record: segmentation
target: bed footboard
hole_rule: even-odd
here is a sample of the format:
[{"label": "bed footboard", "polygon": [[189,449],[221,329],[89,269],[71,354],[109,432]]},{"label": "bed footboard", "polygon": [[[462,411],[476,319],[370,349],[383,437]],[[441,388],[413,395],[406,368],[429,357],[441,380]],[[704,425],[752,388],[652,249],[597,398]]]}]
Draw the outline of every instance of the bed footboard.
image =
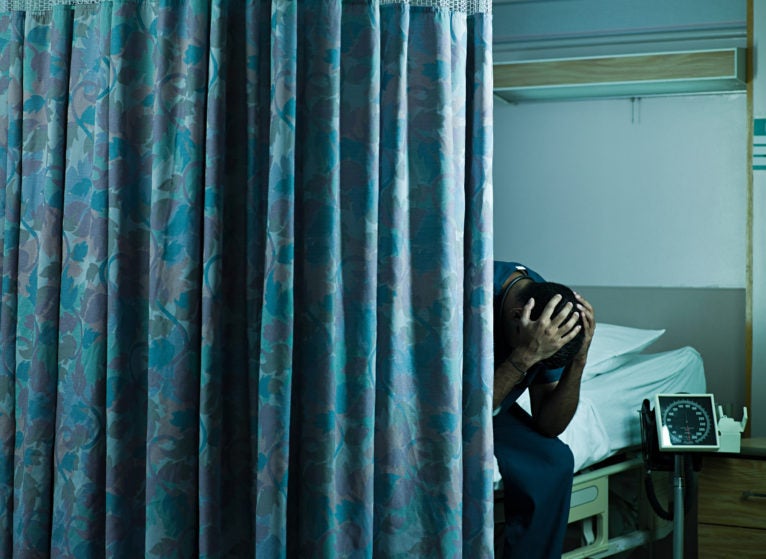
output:
[{"label": "bed footboard", "polygon": [[[574,545],[568,539],[562,559],[603,558],[656,541],[668,535],[672,529],[672,524],[652,518],[652,513],[647,513],[648,506],[643,507],[642,514],[652,520],[636,520],[641,527],[613,537],[609,537],[610,497],[610,478],[634,470],[636,480],[640,480],[643,467],[643,461],[639,452],[625,452],[587,470],[574,476],[569,518],[569,531],[577,535],[577,541]],[[495,557],[502,557],[503,529],[504,523],[502,502],[504,498],[502,490],[496,490],[495,495]],[[641,485],[638,482],[633,490],[639,493],[631,496],[635,501],[645,501]]]},{"label": "bed footboard", "polygon": [[[639,452],[630,452],[621,456],[617,462],[601,466],[596,466],[587,472],[574,475],[572,498],[569,520],[570,529],[580,535],[580,546],[566,546],[562,559],[606,558],[621,552],[637,548],[663,538],[669,534],[673,524],[660,519],[654,515],[646,501],[641,481],[643,474],[643,461]],[[635,483],[630,487],[633,493],[629,499],[639,505],[632,512],[636,515],[634,528],[619,534],[610,536],[609,523],[610,509],[616,505],[610,499],[610,489],[614,491],[615,480],[622,478],[633,469]]]}]

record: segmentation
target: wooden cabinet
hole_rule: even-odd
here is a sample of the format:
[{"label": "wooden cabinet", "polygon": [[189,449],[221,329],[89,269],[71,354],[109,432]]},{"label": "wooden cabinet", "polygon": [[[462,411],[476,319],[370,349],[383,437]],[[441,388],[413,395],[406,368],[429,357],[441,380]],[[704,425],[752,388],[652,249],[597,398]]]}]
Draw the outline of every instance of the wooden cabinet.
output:
[{"label": "wooden cabinet", "polygon": [[766,558],[766,439],[743,439],[740,454],[706,455],[703,459],[702,468],[699,474],[698,499],[698,546],[700,558]]}]

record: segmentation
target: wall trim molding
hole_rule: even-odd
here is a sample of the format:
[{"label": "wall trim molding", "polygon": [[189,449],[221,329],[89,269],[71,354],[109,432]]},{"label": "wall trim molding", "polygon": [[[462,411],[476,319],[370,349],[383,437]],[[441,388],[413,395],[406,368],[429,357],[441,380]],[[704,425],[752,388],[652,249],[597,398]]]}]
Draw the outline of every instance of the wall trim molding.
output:
[{"label": "wall trim molding", "polygon": [[617,97],[642,97],[652,95],[686,95],[690,94],[746,92],[746,48],[728,48],[728,49],[607,56],[494,63],[494,91],[497,96],[509,102]]},{"label": "wall trim molding", "polygon": [[498,30],[494,31],[493,54],[495,62],[507,62],[543,58],[554,58],[609,55],[724,48],[731,47],[747,47],[747,33],[746,22],[730,22],[726,24],[666,27],[650,29],[614,29],[602,31],[562,34],[515,36],[504,35]]}]

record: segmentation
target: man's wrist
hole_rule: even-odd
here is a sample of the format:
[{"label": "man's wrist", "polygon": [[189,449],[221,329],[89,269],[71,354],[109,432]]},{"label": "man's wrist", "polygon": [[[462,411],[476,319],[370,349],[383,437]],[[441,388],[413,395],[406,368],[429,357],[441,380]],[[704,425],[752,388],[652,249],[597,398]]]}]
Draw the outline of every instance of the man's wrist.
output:
[{"label": "man's wrist", "polygon": [[536,363],[534,356],[531,356],[527,351],[520,349],[515,349],[510,353],[509,359],[512,363],[515,368],[520,369],[526,372]]},{"label": "man's wrist", "polygon": [[586,356],[575,356],[571,362],[570,369],[574,369],[578,373],[582,374],[586,364]]},{"label": "man's wrist", "polygon": [[512,367],[520,374],[521,374],[521,378],[519,380],[520,383],[526,376],[529,369],[518,364],[512,359],[512,358],[508,360]]},{"label": "man's wrist", "polygon": [[579,365],[580,367],[584,367],[586,364],[587,358],[587,354],[585,355],[576,355],[573,360],[573,364]]}]

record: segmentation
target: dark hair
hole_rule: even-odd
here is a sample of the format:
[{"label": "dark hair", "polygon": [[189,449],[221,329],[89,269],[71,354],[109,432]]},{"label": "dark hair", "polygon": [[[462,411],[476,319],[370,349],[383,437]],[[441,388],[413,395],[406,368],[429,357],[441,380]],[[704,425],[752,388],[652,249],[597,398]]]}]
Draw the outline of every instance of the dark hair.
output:
[{"label": "dark hair", "polygon": [[[567,320],[576,309],[577,301],[573,291],[566,286],[552,282],[536,282],[530,281],[521,285],[516,296],[520,303],[526,303],[530,298],[534,298],[535,304],[530,314],[531,320],[537,320],[548,303],[557,293],[563,297],[554,309],[553,316],[559,313],[569,301],[573,306]],[[577,335],[552,356],[541,361],[541,365],[548,369],[554,369],[563,367],[569,364],[581,348],[584,338],[584,332],[582,328]]]}]

